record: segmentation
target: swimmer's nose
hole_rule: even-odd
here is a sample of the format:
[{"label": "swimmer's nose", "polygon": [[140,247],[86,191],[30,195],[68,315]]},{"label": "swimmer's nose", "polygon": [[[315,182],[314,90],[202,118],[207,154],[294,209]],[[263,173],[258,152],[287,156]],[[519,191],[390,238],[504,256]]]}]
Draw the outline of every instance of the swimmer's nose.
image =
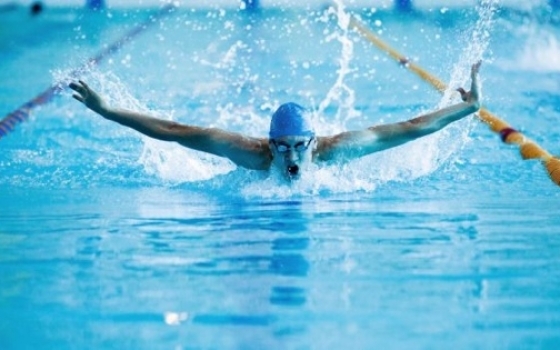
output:
[{"label": "swimmer's nose", "polygon": [[288,172],[290,175],[291,176],[297,176],[299,173],[299,166],[295,165],[291,165],[289,166],[288,167]]},{"label": "swimmer's nose", "polygon": [[290,150],[292,151],[287,152],[286,157],[289,162],[296,162],[298,158],[298,153],[294,150]]}]

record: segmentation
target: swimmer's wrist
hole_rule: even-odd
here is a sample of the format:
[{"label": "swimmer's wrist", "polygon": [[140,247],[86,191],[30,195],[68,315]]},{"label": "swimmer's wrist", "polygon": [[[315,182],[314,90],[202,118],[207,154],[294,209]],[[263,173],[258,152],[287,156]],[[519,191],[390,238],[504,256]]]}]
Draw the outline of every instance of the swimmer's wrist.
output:
[{"label": "swimmer's wrist", "polygon": [[111,116],[112,115],[116,113],[110,108],[104,104],[99,104],[101,105],[93,106],[91,108],[93,111],[107,119],[112,119]]},{"label": "swimmer's wrist", "polygon": [[478,99],[474,101],[470,101],[468,102],[473,108],[475,113],[477,111],[481,108],[481,105],[479,101],[478,100]]}]

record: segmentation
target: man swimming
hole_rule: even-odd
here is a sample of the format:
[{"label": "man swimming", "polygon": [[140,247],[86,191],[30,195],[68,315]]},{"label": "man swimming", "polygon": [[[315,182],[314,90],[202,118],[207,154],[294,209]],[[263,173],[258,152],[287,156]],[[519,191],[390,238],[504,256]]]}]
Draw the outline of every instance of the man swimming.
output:
[{"label": "man swimming", "polygon": [[185,147],[227,158],[237,165],[245,168],[257,170],[275,170],[288,180],[296,180],[311,163],[352,160],[376,152],[391,148],[440,130],[452,122],[459,120],[475,112],[480,108],[478,74],[481,62],[471,66],[471,87],[469,92],[459,89],[463,102],[405,121],[390,124],[373,126],[362,130],[344,132],[330,136],[317,136],[308,118],[308,112],[298,104],[288,103],[281,105],[272,116],[268,138],[256,138],[216,128],[208,128],[182,124],[172,121],[158,119],[142,113],[109,107],[102,98],[83,81],[69,83],[69,87],[77,93],[72,96],[90,109],[105,118],[133,129],[145,135],[159,140],[176,142]]}]

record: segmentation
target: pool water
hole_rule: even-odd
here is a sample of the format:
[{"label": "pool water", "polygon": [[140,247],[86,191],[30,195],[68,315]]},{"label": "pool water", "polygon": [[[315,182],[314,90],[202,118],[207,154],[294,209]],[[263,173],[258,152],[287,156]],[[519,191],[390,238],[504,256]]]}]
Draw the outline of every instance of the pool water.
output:
[{"label": "pool water", "polygon": [[[146,138],[88,112],[66,90],[49,102],[34,109],[30,118],[0,140],[0,345],[1,349],[48,348],[188,349],[193,348],[488,348],[556,348],[560,343],[560,192],[539,161],[522,161],[516,147],[502,143],[498,136],[474,118],[467,118],[430,137],[350,163],[316,168],[292,187],[258,173],[236,168],[227,161]],[[345,8],[345,12],[320,8],[265,8],[252,15],[233,9],[179,7],[93,66],[82,65],[156,12],[157,8],[117,8],[96,14],[70,7],[47,8],[41,16],[31,18],[23,8],[1,14],[0,116],[6,115],[54,84],[66,85],[79,66],[79,77],[106,96],[110,103],[190,124],[210,125],[257,136],[266,135],[271,112],[282,102],[295,101],[318,110],[315,121],[320,135],[403,120],[457,101],[456,95],[442,96],[358,35],[343,26],[345,15],[354,14],[378,35],[453,87],[467,86],[470,63],[483,58],[481,73],[484,106],[554,154],[558,152],[560,105],[560,52],[558,23],[545,9],[525,14],[487,1],[484,8],[425,8],[408,16],[383,9]]]}]

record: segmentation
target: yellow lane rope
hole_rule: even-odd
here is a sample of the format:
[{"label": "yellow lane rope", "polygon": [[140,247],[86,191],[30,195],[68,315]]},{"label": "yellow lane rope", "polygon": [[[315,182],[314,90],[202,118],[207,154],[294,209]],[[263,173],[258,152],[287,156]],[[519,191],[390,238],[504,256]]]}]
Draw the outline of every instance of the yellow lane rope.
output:
[{"label": "yellow lane rope", "polygon": [[[553,156],[533,141],[526,137],[520,132],[484,108],[481,108],[478,113],[478,118],[483,122],[489,126],[491,130],[500,135],[503,142],[518,145],[520,153],[523,159],[540,159],[547,171],[551,179],[555,184],[560,185],[560,159]],[[447,89],[447,85],[439,79],[411,61],[391,47],[370,30],[362,24],[353,16],[350,17],[349,27],[355,29],[366,39],[374,45],[434,87],[442,93]]]}]

